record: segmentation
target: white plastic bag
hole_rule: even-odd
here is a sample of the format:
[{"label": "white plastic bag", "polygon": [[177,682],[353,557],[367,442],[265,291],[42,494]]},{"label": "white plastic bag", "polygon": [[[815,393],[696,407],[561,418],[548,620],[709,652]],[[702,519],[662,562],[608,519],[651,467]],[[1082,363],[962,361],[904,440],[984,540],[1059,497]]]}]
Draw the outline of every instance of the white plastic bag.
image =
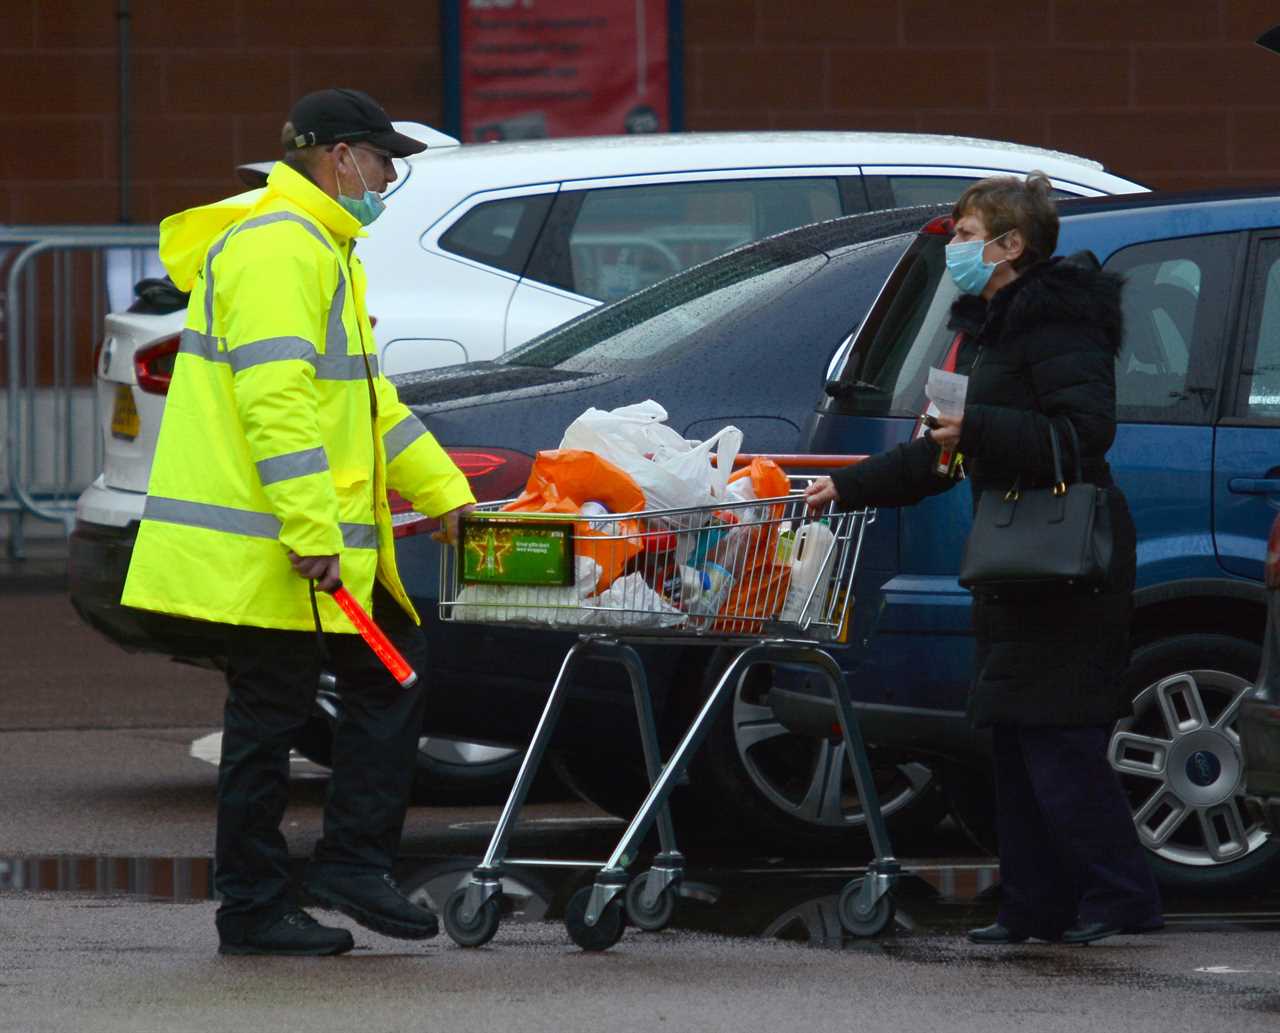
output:
[{"label": "white plastic bag", "polygon": [[813,599],[808,611],[811,618],[821,612],[830,587],[837,552],[834,534],[825,522],[804,524],[796,534],[793,548],[791,577],[788,592],[780,614],[780,620],[792,622],[800,621],[807,601]]},{"label": "white plastic bag", "polygon": [[501,623],[516,622],[546,624],[577,624],[591,621],[592,613],[581,608],[589,604],[586,600],[595,590],[601,571],[599,564],[589,556],[576,556],[575,561],[575,585],[559,587],[516,586],[489,584],[473,584],[462,587],[457,596],[454,612],[458,621],[480,623]]},{"label": "white plastic bag", "polygon": [[587,600],[585,605],[601,607],[592,613],[590,624],[604,627],[627,628],[657,628],[680,626],[688,620],[687,615],[671,605],[648,584],[640,573],[633,573],[616,580],[603,592],[593,599]]},{"label": "white plastic bag", "polygon": [[[632,476],[644,492],[648,509],[677,509],[711,505],[725,499],[727,483],[742,442],[742,432],[729,425],[705,442],[687,441],[665,424],[668,412],[656,401],[650,400],[608,411],[590,408],[568,426],[559,445],[560,449],[580,449],[597,453]],[[713,452],[717,456],[714,466],[711,460]]]}]

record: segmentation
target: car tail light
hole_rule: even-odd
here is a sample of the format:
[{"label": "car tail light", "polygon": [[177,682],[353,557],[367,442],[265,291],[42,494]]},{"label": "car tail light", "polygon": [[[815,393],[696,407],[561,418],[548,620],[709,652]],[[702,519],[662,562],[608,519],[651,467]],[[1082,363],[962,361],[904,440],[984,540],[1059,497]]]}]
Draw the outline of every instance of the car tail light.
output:
[{"label": "car tail light", "polygon": [[168,391],[179,347],[180,337],[176,335],[164,339],[141,350],[135,354],[134,363],[138,387],[144,392],[165,395]]},{"label": "car tail light", "polygon": [[1280,589],[1280,515],[1273,523],[1269,536],[1265,566],[1265,577],[1266,587],[1273,590]]},{"label": "car tail light", "polygon": [[[453,448],[444,449],[467,478],[478,502],[489,502],[511,497],[523,489],[533,464],[533,457],[519,451],[497,448]],[[388,497],[395,536],[402,537],[434,531],[438,526],[438,521],[415,512],[409,502],[393,491],[388,491]]]},{"label": "car tail light", "polygon": [[921,233],[925,234],[950,236],[954,235],[954,221],[952,217],[948,216],[938,216],[931,220],[922,228]]}]

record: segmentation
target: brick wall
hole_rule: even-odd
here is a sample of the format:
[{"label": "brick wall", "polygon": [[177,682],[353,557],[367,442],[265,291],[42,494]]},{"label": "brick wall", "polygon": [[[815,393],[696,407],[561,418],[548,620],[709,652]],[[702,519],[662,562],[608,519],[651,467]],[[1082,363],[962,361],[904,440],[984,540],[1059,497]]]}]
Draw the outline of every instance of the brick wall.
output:
[{"label": "brick wall", "polygon": [[[1255,0],[1021,0],[1017,4],[938,0],[685,0],[686,125],[689,129],[834,128],[952,132],[996,137],[1090,154],[1122,174],[1162,187],[1280,181],[1280,58],[1252,45],[1253,37],[1280,18],[1276,5]],[[278,130],[292,97],[335,82],[368,88],[395,117],[437,122],[442,114],[438,0],[354,5],[344,0],[231,0],[201,5],[132,0],[133,218],[143,222],[227,192],[235,163],[275,156]],[[0,5],[0,222],[111,222],[119,216],[115,0],[4,0]]]},{"label": "brick wall", "polygon": [[[357,85],[378,97],[394,119],[438,120],[441,107],[439,8],[434,0],[362,5],[343,0],[219,0],[210,4],[131,0],[132,180],[131,203],[134,221],[153,222],[174,210],[229,193],[236,163],[273,158],[280,152],[279,131],[293,97],[329,85]],[[119,214],[117,1],[113,0],[0,0],[0,199],[0,223],[112,222]]]},{"label": "brick wall", "polygon": [[689,129],[832,128],[945,132],[994,137],[1085,154],[1126,176],[1163,188],[1280,182],[1280,57],[1252,44],[1257,35],[1280,20],[1280,7],[1255,0],[1020,0],[1016,3],[944,0],[810,0],[686,0],[686,110]]}]

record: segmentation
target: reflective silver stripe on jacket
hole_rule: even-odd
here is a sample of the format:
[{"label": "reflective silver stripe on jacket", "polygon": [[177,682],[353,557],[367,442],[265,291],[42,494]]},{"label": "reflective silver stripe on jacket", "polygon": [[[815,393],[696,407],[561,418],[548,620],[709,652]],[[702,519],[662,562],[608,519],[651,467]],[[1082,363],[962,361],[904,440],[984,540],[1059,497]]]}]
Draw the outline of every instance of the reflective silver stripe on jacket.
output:
[{"label": "reflective silver stripe on jacket", "polygon": [[[337,267],[338,278],[327,318],[324,355],[317,355],[314,345],[303,342],[310,351],[309,355],[286,354],[275,356],[265,355],[253,359],[231,360],[233,373],[257,364],[279,358],[303,358],[314,365],[318,379],[347,381],[365,378],[364,357],[347,355],[348,335],[342,319],[347,287],[347,280],[339,260]],[[205,263],[205,309],[206,331],[213,328],[214,286],[212,263],[225,246],[232,235],[250,229],[286,221],[298,224],[337,256],[336,250],[315,225],[305,218],[290,212],[275,212],[249,219],[224,235],[210,248]],[[216,344],[218,339],[206,333],[205,337],[214,343],[208,354],[192,350],[192,354],[201,354],[215,362],[225,354],[237,355],[245,349],[260,345],[264,342],[250,342],[227,353],[219,353]],[[377,358],[370,355],[370,374],[377,376]],[[299,338],[275,338],[270,341],[303,340]]]},{"label": "reflective silver stripe on jacket", "polygon": [[410,445],[419,438],[428,433],[426,428],[418,418],[412,414],[405,417],[383,435],[387,463],[391,462]]},{"label": "reflective silver stripe on jacket", "polygon": [[345,547],[353,549],[377,549],[377,529],[375,525],[342,522],[339,526]]},{"label": "reflective silver stripe on jacket", "polygon": [[328,471],[329,467],[324,447],[315,447],[257,461],[256,466],[263,486],[294,478]]},{"label": "reflective silver stripe on jacket", "polygon": [[261,538],[278,539],[282,523],[273,515],[206,503],[199,503],[149,495],[146,502],[143,515],[145,519]]},{"label": "reflective silver stripe on jacket", "polygon": [[[143,519],[253,537],[278,540],[282,524],[274,515],[212,504],[186,501],[149,495],[144,510]],[[345,547],[353,549],[377,549],[376,525],[344,522],[339,525]]]},{"label": "reflective silver stripe on jacket", "polygon": [[[219,338],[190,329],[183,329],[180,340],[180,352],[198,356],[209,361],[227,363],[235,374],[264,363],[285,360],[301,360],[310,363],[316,371],[316,378],[320,380],[345,381],[365,379],[364,355],[318,355],[310,343],[299,337],[268,338],[244,344],[231,351],[219,351]],[[370,375],[377,376],[378,366],[376,357],[369,356]]]}]

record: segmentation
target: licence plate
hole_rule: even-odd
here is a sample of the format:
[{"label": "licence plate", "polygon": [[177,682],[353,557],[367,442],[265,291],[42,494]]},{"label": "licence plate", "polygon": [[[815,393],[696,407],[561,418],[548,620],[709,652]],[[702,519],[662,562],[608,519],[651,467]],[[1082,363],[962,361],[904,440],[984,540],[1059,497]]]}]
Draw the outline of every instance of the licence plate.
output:
[{"label": "licence plate", "polygon": [[111,423],[112,437],[132,442],[140,433],[140,417],[129,385],[117,385],[115,392]]}]

